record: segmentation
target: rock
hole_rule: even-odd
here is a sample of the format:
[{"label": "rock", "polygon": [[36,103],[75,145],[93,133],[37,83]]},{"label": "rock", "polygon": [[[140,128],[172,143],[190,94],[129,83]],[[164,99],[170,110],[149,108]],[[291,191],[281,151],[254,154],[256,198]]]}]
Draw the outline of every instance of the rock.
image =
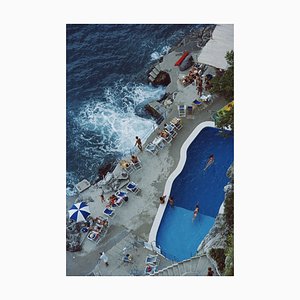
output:
[{"label": "rock", "polygon": [[170,77],[168,73],[164,71],[160,71],[159,73],[153,82],[153,84],[158,85],[160,85],[167,86],[171,81]]},{"label": "rock", "polygon": [[202,242],[197,252],[201,254],[205,253],[205,254],[209,253],[210,249],[215,248],[225,248],[226,246],[226,237],[227,237],[226,233],[224,229],[225,220],[223,215],[219,214],[216,218],[215,222],[213,226]]},{"label": "rock", "polygon": [[232,164],[227,171],[226,175],[229,179],[230,177],[231,182],[233,182],[234,172],[234,168],[233,164]]},{"label": "rock", "polygon": [[[205,254],[210,257],[209,253],[212,248],[221,248],[226,249],[226,242],[229,229],[228,225],[226,223],[224,214],[219,214],[216,218],[213,226],[203,240],[197,250],[198,254]],[[234,172],[233,163],[228,169],[226,174],[230,181],[224,188],[225,196],[225,199],[229,193],[233,193],[234,186],[233,184]]]}]

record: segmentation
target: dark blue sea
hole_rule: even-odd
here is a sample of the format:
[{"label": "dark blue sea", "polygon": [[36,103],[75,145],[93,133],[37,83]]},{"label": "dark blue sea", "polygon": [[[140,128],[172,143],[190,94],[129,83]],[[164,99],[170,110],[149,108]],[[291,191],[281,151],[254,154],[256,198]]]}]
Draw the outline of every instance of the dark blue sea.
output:
[{"label": "dark blue sea", "polygon": [[67,25],[66,31],[67,35],[67,89],[66,93],[67,139],[67,155],[66,159],[67,175],[67,195],[74,195],[74,185],[85,178],[91,181],[96,180],[99,167],[120,157],[134,146],[136,134],[144,139],[153,131],[155,122],[143,109],[144,105],[151,101],[160,99],[165,94],[165,89],[161,87],[153,87],[147,83],[147,71],[161,56],[165,54],[187,34],[204,25],[174,25],[166,24],[136,25],[132,24],[122,25],[106,25]]}]

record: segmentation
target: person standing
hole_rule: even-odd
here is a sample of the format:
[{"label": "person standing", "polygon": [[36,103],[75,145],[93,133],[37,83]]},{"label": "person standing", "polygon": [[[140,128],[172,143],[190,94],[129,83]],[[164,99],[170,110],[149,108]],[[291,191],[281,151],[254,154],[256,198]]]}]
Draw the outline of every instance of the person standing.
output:
[{"label": "person standing", "polygon": [[174,207],[174,201],[173,197],[170,196],[168,201],[170,206],[173,207]]},{"label": "person standing", "polygon": [[213,276],[214,272],[211,267],[208,267],[207,277],[208,276]]},{"label": "person standing", "polygon": [[102,203],[105,203],[104,195],[102,194],[101,193],[100,198]]},{"label": "person standing", "polygon": [[107,255],[103,252],[100,252],[100,260],[103,260],[104,264],[105,262],[106,268],[109,264],[108,263],[108,259]]},{"label": "person standing", "polygon": [[166,195],[164,195],[160,197],[160,204],[164,204],[165,202]]},{"label": "person standing", "polygon": [[140,151],[143,151],[142,147],[142,143],[140,138],[137,136],[136,137],[135,147],[136,145],[138,147]]}]

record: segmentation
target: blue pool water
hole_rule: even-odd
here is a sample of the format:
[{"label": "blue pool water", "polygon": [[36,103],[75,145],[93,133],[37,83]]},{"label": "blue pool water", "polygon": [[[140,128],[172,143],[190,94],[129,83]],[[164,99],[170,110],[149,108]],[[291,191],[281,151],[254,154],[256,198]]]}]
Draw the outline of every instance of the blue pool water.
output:
[{"label": "blue pool water", "polygon": [[[188,148],[186,162],[183,169],[173,182],[170,195],[174,197],[175,205],[173,208],[168,205],[164,213],[157,235],[156,243],[161,249],[163,255],[172,260],[179,261],[194,256],[199,245],[212,226],[224,199],[224,187],[229,180],[226,176],[226,171],[233,161],[233,137],[230,132],[226,132],[226,138],[218,129],[207,127],[201,131]],[[208,158],[212,153],[215,157],[215,162],[208,168],[204,171]],[[197,203],[201,209],[196,219],[192,221],[194,209]]]}]

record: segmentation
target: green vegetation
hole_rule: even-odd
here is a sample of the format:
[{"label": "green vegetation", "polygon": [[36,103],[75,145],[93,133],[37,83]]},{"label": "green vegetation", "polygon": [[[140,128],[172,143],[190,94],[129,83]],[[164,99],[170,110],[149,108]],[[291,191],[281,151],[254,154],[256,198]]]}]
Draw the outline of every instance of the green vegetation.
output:
[{"label": "green vegetation", "polygon": [[[229,66],[227,70],[222,72],[218,72],[214,78],[212,78],[211,82],[212,84],[211,93],[219,94],[220,95],[230,102],[234,100],[234,51],[229,51],[231,52],[227,52],[225,57]],[[231,110],[223,110],[215,115],[215,122],[217,127],[221,129],[229,128],[234,131],[234,109],[233,104]]]},{"label": "green vegetation", "polygon": [[223,110],[221,114],[218,114],[216,119],[215,120],[216,126],[221,129],[229,128],[230,129],[233,131],[234,129],[234,108],[232,105],[232,107],[229,111]]},{"label": "green vegetation", "polygon": [[[211,249],[209,253],[212,258],[216,261],[218,269],[222,275],[229,276],[234,276],[234,193],[233,189],[227,192],[226,194],[224,206],[224,223],[222,231],[226,237],[226,244],[224,248],[215,248]],[[233,171],[233,167],[228,170],[227,175],[230,179],[232,186],[234,181],[233,176],[234,176]]]},{"label": "green vegetation", "polygon": [[230,231],[233,231],[234,219],[234,207],[233,202],[234,194],[235,193],[231,192],[227,194],[227,196],[225,200],[224,212],[225,218],[226,223],[229,228]]},{"label": "green vegetation", "polygon": [[233,232],[227,236],[227,242],[226,240],[227,246],[225,253],[226,258],[225,261],[225,268],[224,275],[227,276],[233,276],[234,274],[234,237]]},{"label": "green vegetation", "polygon": [[[230,190],[226,195],[224,209],[225,224],[226,228],[227,235],[225,253],[226,258],[225,261],[224,275],[227,276],[233,276],[234,274],[234,192],[233,188],[231,192]],[[233,169],[232,167],[232,171],[227,173],[227,176],[229,176],[231,180],[231,184],[233,185]]]},{"label": "green vegetation", "polygon": [[217,262],[218,270],[222,273],[223,273],[225,266],[225,258],[226,260],[225,254],[225,250],[222,248],[212,248],[209,253],[210,253],[210,256]]},{"label": "green vegetation", "polygon": [[233,50],[231,51],[226,53],[225,57],[227,62],[229,66],[227,70],[223,72],[219,72],[211,81],[212,85],[211,92],[214,93],[224,96],[228,101],[232,101],[234,96],[234,54]]}]

